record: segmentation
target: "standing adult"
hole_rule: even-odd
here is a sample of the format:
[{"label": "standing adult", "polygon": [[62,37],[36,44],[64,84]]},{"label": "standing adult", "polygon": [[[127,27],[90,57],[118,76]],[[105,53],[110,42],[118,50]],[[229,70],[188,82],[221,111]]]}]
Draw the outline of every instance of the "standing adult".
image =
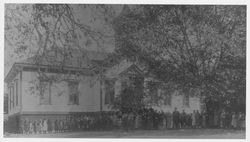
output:
[{"label": "standing adult", "polygon": [[128,130],[128,114],[127,113],[123,113],[122,118],[122,122],[123,130],[124,128],[127,132]]},{"label": "standing adult", "polygon": [[167,112],[166,114],[167,124],[166,124],[168,129],[172,128],[171,121],[172,117],[170,112]]},{"label": "standing adult", "polygon": [[190,128],[192,127],[192,115],[191,117],[192,112],[191,114],[187,114],[186,120],[187,124],[187,127]]},{"label": "standing adult", "polygon": [[174,129],[178,129],[179,127],[179,121],[180,115],[176,107],[175,108],[175,109],[173,113],[173,127]]},{"label": "standing adult", "polygon": [[196,113],[194,109],[192,114],[191,112],[192,124],[192,128],[196,128],[196,119],[195,115]]},{"label": "standing adult", "polygon": [[200,128],[200,114],[198,110],[196,110],[195,117],[196,124],[196,128]]},{"label": "standing adult", "polygon": [[240,128],[244,130],[245,128],[245,114],[243,112],[241,116],[241,121]]},{"label": "standing adult", "polygon": [[183,110],[180,116],[180,118],[181,128],[185,128],[186,126],[186,113],[184,109]]},{"label": "standing adult", "polygon": [[234,111],[232,114],[231,124],[232,128],[236,128],[237,124],[237,122],[236,113]]},{"label": "standing adult", "polygon": [[134,127],[134,115],[131,111],[128,116],[128,123],[129,129],[133,129]]},{"label": "standing adult", "polygon": [[214,114],[214,127],[218,127],[219,123],[219,115],[217,111],[215,111]]},{"label": "standing adult", "polygon": [[220,115],[220,128],[225,128],[225,121],[226,115],[224,110],[223,110]]},{"label": "standing adult", "polygon": [[231,126],[231,115],[229,111],[226,111],[225,114],[225,128],[230,128]]},{"label": "standing adult", "polygon": [[163,111],[161,112],[161,116],[162,120],[161,118],[162,122],[162,129],[166,129],[166,117]]},{"label": "standing adult", "polygon": [[204,110],[201,115],[202,117],[202,128],[205,128],[206,126],[206,122],[207,114]]}]

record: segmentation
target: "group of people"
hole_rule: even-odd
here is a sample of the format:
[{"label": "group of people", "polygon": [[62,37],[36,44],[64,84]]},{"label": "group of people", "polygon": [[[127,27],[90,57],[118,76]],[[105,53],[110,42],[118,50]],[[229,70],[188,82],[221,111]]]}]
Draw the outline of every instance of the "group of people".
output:
[{"label": "group of people", "polygon": [[74,131],[86,129],[89,129],[93,120],[93,118],[87,116],[83,116],[83,115],[79,117],[61,118],[59,119],[47,119],[33,120],[29,120],[27,117],[22,123],[20,132],[24,134],[39,134],[52,133],[56,133],[70,131]]},{"label": "group of people", "polygon": [[122,117],[122,121],[124,125],[124,129],[136,129],[140,128],[145,129],[177,129],[194,128],[192,129],[199,128],[223,128],[244,129],[245,127],[245,117],[244,113],[240,112],[236,113],[237,112],[229,112],[225,111],[209,113],[204,111],[203,112],[199,112],[199,110],[194,110],[190,113],[186,113],[184,109],[180,112],[179,112],[176,107],[175,109],[172,113],[170,112],[157,111],[151,108],[149,109],[144,109],[141,113],[139,112],[136,116],[132,113],[126,114]]},{"label": "group of people", "polygon": [[104,113],[97,115],[89,115],[85,114],[79,115],[67,116],[56,119],[57,118],[51,118],[36,120],[32,120],[27,118],[21,123],[20,132],[24,134],[33,134],[56,133],[70,131],[74,131],[96,129],[108,129],[119,128],[127,130],[132,129],[169,129],[202,128],[214,127],[219,128],[245,128],[245,114],[240,112],[238,113],[233,112],[231,113],[223,111],[219,113],[210,114],[205,112],[200,112],[194,109],[192,113],[187,113],[183,109],[181,113],[176,108],[172,113],[170,112],[165,113],[162,111],[157,111],[151,108],[149,109],[143,109],[136,113],[124,113],[120,112],[108,113]]},{"label": "group of people", "polygon": [[219,127],[224,128],[242,129],[246,128],[245,127],[245,114],[241,112],[233,112],[231,113],[223,111],[219,116],[221,117],[218,119],[220,123],[219,122]]},{"label": "group of people", "polygon": [[146,109],[142,110],[142,112],[136,115],[135,116],[132,112],[127,115],[122,116],[122,121],[124,125],[125,128],[129,127],[131,129],[135,128],[136,129],[140,128],[145,129],[170,129],[189,128],[197,128],[206,127],[206,123],[202,121],[204,118],[202,114],[200,114],[198,110],[194,110],[193,113],[187,114],[184,109],[181,113],[175,107],[175,109],[172,113],[170,112],[165,113],[162,111],[157,111],[151,108],[150,109]]}]

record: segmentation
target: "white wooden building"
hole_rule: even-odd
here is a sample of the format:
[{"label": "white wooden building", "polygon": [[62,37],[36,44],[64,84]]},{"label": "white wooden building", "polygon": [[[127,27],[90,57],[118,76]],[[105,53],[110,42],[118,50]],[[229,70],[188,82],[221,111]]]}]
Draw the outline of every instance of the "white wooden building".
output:
[{"label": "white wooden building", "polygon": [[[107,54],[99,52],[89,51],[85,52],[87,58],[83,58],[80,63],[77,55],[65,65],[62,67],[58,65],[58,66],[47,61],[42,61],[38,64],[34,62],[34,58],[30,58],[24,61],[16,62],[12,67],[5,78],[5,83],[7,84],[8,88],[8,113],[9,120],[14,122],[12,124],[17,126],[20,125],[20,121],[27,118],[32,119],[38,119],[45,118],[54,119],[63,118],[71,114],[91,113],[103,111],[112,111],[113,98],[119,94],[122,88],[122,84],[130,74],[139,75],[143,73],[136,64],[123,60],[119,63],[111,67],[106,67],[101,77],[100,73],[96,74],[95,67],[98,67],[98,64],[93,67],[89,63],[93,64],[99,62],[101,62],[107,59]],[[180,111],[185,110],[188,114],[194,110],[201,110],[201,105],[199,97],[188,97],[178,94],[179,91],[175,91],[174,93],[170,94],[159,88],[156,93],[168,93],[168,97],[164,99],[162,105],[153,106],[153,108],[167,112],[172,112],[175,107]],[[41,78],[38,73],[45,73],[47,77]],[[144,75],[144,80],[148,80],[147,79]],[[53,82],[51,79],[57,80]]]}]

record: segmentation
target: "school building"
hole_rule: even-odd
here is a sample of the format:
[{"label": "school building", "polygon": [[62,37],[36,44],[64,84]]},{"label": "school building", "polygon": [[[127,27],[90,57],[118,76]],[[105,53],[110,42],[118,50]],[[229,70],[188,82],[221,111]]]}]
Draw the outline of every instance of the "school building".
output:
[{"label": "school building", "polygon": [[[108,60],[108,53],[92,51],[84,51],[84,53],[78,52],[74,52],[73,58],[68,59],[63,67],[58,64],[49,60],[49,58],[42,59],[36,62],[37,58],[33,57],[27,59],[13,64],[12,67],[5,78],[5,83],[7,84],[8,92],[8,123],[14,130],[18,130],[21,126],[24,119],[34,120],[43,118],[50,119],[65,119],[68,115],[88,114],[97,113],[103,111],[113,111],[112,106],[115,96],[119,95],[124,84],[128,83],[131,76],[136,77],[142,77],[144,86],[150,78],[143,75],[143,72],[137,64],[126,60],[122,60],[112,66],[101,66],[104,61]],[[172,112],[176,106],[180,112],[184,109],[187,113],[191,113],[194,110],[201,110],[202,106],[201,99],[197,97],[181,94],[177,91],[170,93],[164,91],[164,87],[160,87],[154,91],[156,95],[161,95],[165,96],[158,105],[152,106],[154,109],[161,110],[165,112]],[[99,71],[103,69],[103,73]]]}]

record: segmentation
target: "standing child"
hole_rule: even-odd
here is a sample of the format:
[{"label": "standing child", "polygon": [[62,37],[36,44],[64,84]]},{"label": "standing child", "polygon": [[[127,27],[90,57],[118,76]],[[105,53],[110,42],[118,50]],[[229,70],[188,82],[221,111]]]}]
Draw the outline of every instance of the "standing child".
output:
[{"label": "standing child", "polygon": [[41,118],[39,122],[40,128],[40,132],[42,135],[43,131],[43,120]]},{"label": "standing child", "polygon": [[55,120],[54,121],[55,130],[54,128],[56,134],[58,131],[58,120],[57,119]]},{"label": "standing child", "polygon": [[41,119],[41,133],[44,134],[45,133],[44,120],[45,119]]},{"label": "standing child", "polygon": [[58,130],[60,133],[63,132],[63,124],[61,123],[63,123],[61,119],[59,120],[58,121]]},{"label": "standing child", "polygon": [[27,134],[28,132],[28,124],[26,118],[23,123],[23,134]]},{"label": "standing child", "polygon": [[55,133],[55,120],[51,120],[51,132],[54,133]]},{"label": "standing child", "polygon": [[29,134],[33,134],[34,133],[34,129],[32,121],[30,121],[29,124]]},{"label": "standing child", "polygon": [[58,130],[56,131],[61,132],[62,128],[61,127],[61,120],[57,120],[57,122]]},{"label": "standing child", "polygon": [[39,120],[37,120],[33,123],[37,126],[35,127],[36,129],[35,130],[37,135],[39,132],[39,126],[40,128]]},{"label": "standing child", "polygon": [[48,133],[48,120],[46,119],[44,119],[44,125],[43,123],[44,127],[43,125],[44,129],[44,133]]}]

